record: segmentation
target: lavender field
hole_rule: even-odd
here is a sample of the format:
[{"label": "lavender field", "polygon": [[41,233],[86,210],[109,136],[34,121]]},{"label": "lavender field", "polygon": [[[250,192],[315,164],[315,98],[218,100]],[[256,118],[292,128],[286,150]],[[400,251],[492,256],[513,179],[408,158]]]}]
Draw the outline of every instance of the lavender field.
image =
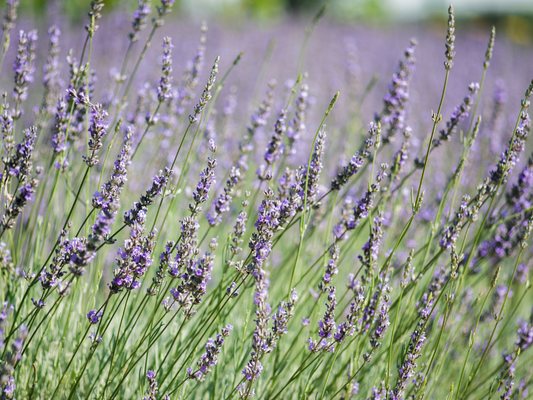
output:
[{"label": "lavender field", "polygon": [[0,399],[370,399],[374,400],[425,399],[529,399],[533,375],[533,312],[531,235],[533,220],[533,146],[528,142],[530,97],[533,93],[533,53],[530,46],[515,44],[490,25],[457,23],[452,5],[428,26],[378,26],[335,22],[324,6],[308,18],[289,18],[267,25],[244,20],[231,26],[215,20],[200,24],[179,14],[174,0],[137,0],[133,14],[122,9],[106,12],[105,0],[93,0],[77,23],[56,12],[37,20],[24,15],[17,0],[6,0],[0,54],[2,161],[0,172]]}]

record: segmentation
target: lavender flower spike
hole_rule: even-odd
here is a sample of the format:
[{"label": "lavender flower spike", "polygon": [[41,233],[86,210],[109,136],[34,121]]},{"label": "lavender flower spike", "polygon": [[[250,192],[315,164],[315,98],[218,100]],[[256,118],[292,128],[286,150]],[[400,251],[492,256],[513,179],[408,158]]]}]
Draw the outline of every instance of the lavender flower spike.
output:
[{"label": "lavender flower spike", "polygon": [[75,238],[69,243],[71,247],[70,254],[70,271],[74,276],[79,277],[85,274],[86,268],[94,258],[99,244],[109,236],[111,227],[114,221],[117,212],[118,204],[117,202],[109,202],[103,208],[92,228],[92,234],[87,238]]},{"label": "lavender flower spike", "polygon": [[288,332],[288,325],[290,320],[294,315],[294,311],[295,305],[298,300],[296,289],[292,287],[290,297],[288,302],[281,301],[278,306],[278,310],[274,316],[272,317],[273,321],[272,332],[273,337],[280,337]]},{"label": "lavender flower spike", "polygon": [[111,293],[116,294],[124,290],[132,291],[139,288],[141,284],[139,278],[143,277],[147,270],[152,264],[152,255],[155,245],[155,231],[151,232],[145,236],[145,229],[144,224],[136,223],[132,229],[129,238],[124,241],[123,248],[120,248],[116,257],[117,267],[114,271],[114,278],[109,285]]},{"label": "lavender flower spike", "polygon": [[158,17],[159,18],[154,18],[153,22],[156,27],[159,27],[163,26],[164,22],[164,18],[163,17],[170,13],[175,2],[175,0],[161,0],[161,5],[157,7]]},{"label": "lavender flower spike", "polygon": [[217,226],[221,223],[222,219],[222,214],[227,212],[230,210],[230,206],[233,199],[233,195],[235,186],[239,183],[241,176],[241,170],[237,167],[232,167],[228,178],[226,182],[226,185],[223,189],[223,193],[221,193],[213,203],[214,210],[207,215],[206,218],[208,222],[211,227]]},{"label": "lavender flower spike", "polygon": [[166,35],[163,40],[163,49],[162,72],[162,76],[157,90],[158,98],[159,102],[162,103],[172,98],[172,88],[171,84],[172,78],[171,74],[172,72],[172,48],[174,47],[172,44],[172,39]]},{"label": "lavender flower spike", "polygon": [[90,323],[93,324],[97,324],[100,320],[103,314],[103,312],[98,312],[98,310],[92,310],[87,313],[87,317]]},{"label": "lavender flower spike", "polygon": [[380,211],[374,220],[374,221],[369,238],[363,247],[363,255],[359,255],[358,258],[364,268],[363,282],[367,284],[370,279],[374,274],[375,265],[378,259],[379,247],[383,234],[383,229],[382,229],[384,213]]},{"label": "lavender flower spike", "polygon": [[221,351],[222,346],[225,342],[225,338],[229,336],[232,329],[233,331],[233,326],[227,325],[222,329],[221,334],[217,335],[216,339],[209,338],[205,347],[206,351],[197,363],[196,371],[192,367],[187,369],[189,379],[194,379],[200,382],[204,381],[207,374],[211,371],[211,367],[215,366],[218,362],[218,357]]},{"label": "lavender flower spike", "polygon": [[148,380],[149,384],[148,388],[146,392],[146,396],[143,397],[143,400],[156,400],[156,396],[159,390],[158,388],[158,384],[156,380],[156,374],[153,370],[149,370],[146,376]]},{"label": "lavender flower spike", "polygon": [[[299,172],[300,177],[298,179],[301,189],[299,194],[302,199],[306,199],[307,206],[314,204],[316,197],[319,193],[318,188],[318,184],[319,176],[323,166],[322,163],[325,147],[325,141],[326,137],[325,126],[323,126],[317,137],[314,150],[309,165],[304,165],[300,167]],[[303,201],[300,208],[303,209]],[[307,193],[304,192],[307,187]]]},{"label": "lavender flower spike", "polygon": [[192,263],[194,258],[198,253],[198,242],[197,238],[199,227],[200,226],[196,218],[192,217],[185,217],[181,222],[181,241],[180,241],[174,263],[169,266],[168,272],[172,278],[176,278],[180,277],[184,269],[185,269]]},{"label": "lavender flower spike", "polygon": [[455,132],[459,123],[463,120],[468,117],[471,106],[473,102],[473,97],[479,90],[479,84],[472,82],[468,87],[469,95],[465,97],[460,105],[456,106],[449,120],[446,124],[446,128],[440,131],[439,138],[435,138],[433,141],[433,148],[439,147],[442,143],[442,141],[449,141],[451,137]]},{"label": "lavender flower spike", "polygon": [[339,259],[339,255],[340,249],[338,245],[333,245],[330,250],[330,260],[326,267],[326,271],[323,277],[321,282],[319,283],[318,288],[321,293],[325,293],[329,290],[331,282],[334,274],[335,276],[338,272],[337,264]]},{"label": "lavender flower spike", "polygon": [[349,214],[348,209],[352,204],[351,200],[345,201],[343,212],[340,223],[335,226],[333,232],[336,238],[338,239],[343,237],[345,232],[355,229],[355,227],[359,225],[360,221],[369,215],[374,205],[374,199],[376,195],[380,190],[380,185],[384,177],[386,176],[385,171],[388,167],[387,164],[382,164],[380,170],[377,174],[375,183],[372,183],[363,196],[356,204],[353,208],[352,215]]},{"label": "lavender flower spike", "polygon": [[29,183],[21,187],[18,192],[14,199],[9,205],[1,219],[0,224],[2,231],[14,228],[15,221],[31,198],[33,193],[35,192],[38,185],[38,179],[30,179]]},{"label": "lavender flower spike", "polygon": [[129,34],[130,41],[133,43],[139,40],[139,33],[146,27],[148,16],[151,12],[151,0],[138,0],[138,7],[133,16],[133,23],[132,21],[133,32]]},{"label": "lavender flower spike", "polygon": [[283,153],[283,135],[286,130],[286,124],[285,122],[287,110],[286,109],[282,109],[276,122],[274,126],[274,132],[267,146],[267,149],[265,153],[264,158],[268,165],[273,164]]},{"label": "lavender flower spike", "polygon": [[[189,209],[194,217],[201,212],[202,208],[201,209],[200,204],[206,202],[209,197],[209,192],[211,188],[216,182],[214,170],[217,164],[217,160],[213,157],[207,157],[207,166],[200,174],[200,179],[193,194],[193,204],[189,204]],[[217,147],[212,139],[209,142],[209,149],[214,157]]]},{"label": "lavender flower spike", "polygon": [[136,222],[140,223],[144,223],[148,206],[152,205],[156,196],[160,194],[167,185],[173,174],[173,170],[165,167],[164,171],[160,171],[153,179],[151,187],[140,197],[140,201],[133,203],[132,208],[124,214],[124,223],[129,226],[133,226]]},{"label": "lavender flower spike", "polygon": [[456,242],[462,229],[463,222],[465,221],[468,215],[468,202],[470,201],[470,197],[468,195],[464,195],[461,204],[458,211],[456,212],[455,217],[451,224],[447,227],[443,235],[443,237],[439,243],[442,249],[446,249],[452,247]]},{"label": "lavender flower spike", "polygon": [[253,335],[251,358],[250,359],[242,372],[249,384],[245,394],[249,395],[251,386],[260,375],[263,369],[260,359],[264,353],[268,353],[272,351],[272,341],[268,334],[267,327],[271,310],[270,304],[267,303],[268,295],[269,280],[265,276],[262,270],[254,271],[254,276],[256,283],[254,298],[254,303],[256,307],[256,328]]},{"label": "lavender flower spike", "polygon": [[211,91],[213,88],[216,81],[216,77],[218,73],[218,66],[220,57],[216,57],[210,76],[206,85],[203,93],[198,103],[195,107],[193,115],[189,115],[189,120],[190,124],[196,123],[200,114],[202,113],[208,101],[212,98]]},{"label": "lavender flower spike", "polygon": [[369,154],[364,148],[363,150],[356,152],[348,164],[349,165],[344,166],[342,171],[338,173],[336,177],[332,180],[331,187],[332,190],[340,190],[348,181],[350,177],[356,174],[363,165],[365,160]]},{"label": "lavender flower spike", "polygon": [[104,0],[93,0],[91,3],[91,10],[88,14],[90,22],[84,27],[88,33],[89,37],[94,37],[96,30],[100,27],[96,23],[101,17],[100,13],[104,6]]},{"label": "lavender flower spike", "polygon": [[6,7],[4,20],[3,27],[4,36],[7,42],[7,34],[10,30],[15,28],[15,22],[17,18],[17,9],[19,5],[19,0],[6,0]]},{"label": "lavender flower spike", "polygon": [[131,153],[132,133],[133,127],[129,126],[124,137],[124,141],[122,149],[117,158],[113,166],[113,169],[108,181],[102,185],[100,192],[97,192],[93,195],[92,204],[94,208],[103,208],[108,202],[118,201],[120,195],[127,180],[127,169],[131,161]]},{"label": "lavender flower spike", "polygon": [[94,104],[96,105],[91,105],[93,117],[89,130],[90,137],[88,145],[91,152],[90,156],[83,156],[84,161],[90,168],[97,164],[99,160],[97,153],[99,149],[103,146],[103,136],[107,133],[108,125],[106,119],[108,115],[107,111],[103,109],[102,104]]},{"label": "lavender flower spike", "polygon": [[35,142],[37,138],[36,127],[32,127],[24,130],[24,138],[22,142],[16,145],[15,151],[12,157],[8,161],[5,168],[7,175],[2,177],[2,181],[5,183],[9,182],[11,177],[15,177],[22,183],[27,181],[33,168],[32,160],[34,151]]},{"label": "lavender flower spike", "polygon": [[[22,29],[19,33],[19,41],[18,50],[13,69],[15,73],[15,85],[13,95],[16,103],[20,103],[27,99],[28,84],[33,82],[33,76],[35,69],[33,61],[34,55],[34,46],[37,39],[37,31],[30,31],[27,35]],[[22,111],[19,111],[13,118],[17,119],[21,116]]]},{"label": "lavender flower spike", "polygon": [[311,337],[308,341],[308,349],[314,353],[321,351],[334,351],[334,342],[328,341],[333,338],[337,331],[337,326],[335,322],[335,313],[337,305],[336,295],[335,294],[336,290],[335,286],[328,286],[328,302],[326,305],[326,310],[322,319],[318,323],[319,328],[318,335],[322,338],[315,342]]},{"label": "lavender flower spike", "polygon": [[[59,37],[61,32],[57,26],[53,25],[48,29],[49,43],[49,55],[46,63],[43,69],[44,74],[43,78],[44,92],[43,98],[40,109],[41,117],[52,114],[53,110],[53,105],[58,92],[59,92],[60,80],[60,70],[61,66],[59,62],[59,54],[60,50],[59,43]],[[44,125],[46,121],[39,121]]]},{"label": "lavender flower spike", "polygon": [[7,160],[11,155],[12,149],[14,148],[15,144],[14,134],[13,130],[14,126],[13,125],[14,121],[13,116],[9,109],[9,104],[6,103],[7,93],[3,94],[4,101],[2,107],[2,111],[0,115],[0,129],[2,132],[3,143],[2,146],[4,150],[4,156]]},{"label": "lavender flower spike", "polygon": [[454,10],[452,5],[450,4],[448,11],[449,16],[448,21],[448,25],[446,41],[446,50],[445,55],[447,60],[444,64],[446,70],[449,71],[453,66],[453,59],[455,55],[454,49],[455,35],[454,37],[455,27]]},{"label": "lavender flower spike", "polygon": [[186,318],[190,318],[196,311],[192,310],[194,306],[202,303],[202,298],[207,292],[207,283],[210,280],[215,258],[214,253],[218,245],[215,238],[209,244],[209,251],[203,255],[195,262],[190,261],[186,270],[181,277],[182,281],[180,285],[176,289],[172,288],[171,293],[175,300],[183,309]]},{"label": "lavender flower spike", "polygon": [[306,133],[306,127],[305,122],[306,114],[306,110],[308,106],[309,98],[308,92],[309,88],[307,84],[303,83],[300,89],[299,95],[296,101],[296,107],[294,119],[290,121],[289,125],[287,129],[287,137],[289,141],[287,153],[292,154],[296,153],[295,145],[302,135]]},{"label": "lavender flower spike", "polygon": [[253,273],[257,271],[261,272],[262,267],[271,252],[272,244],[271,239],[274,233],[280,226],[280,202],[271,198],[275,193],[269,188],[264,191],[265,198],[259,208],[259,214],[255,226],[257,231],[252,234],[248,245],[252,252],[252,259],[250,263],[247,267],[248,272]]},{"label": "lavender flower spike", "polygon": [[383,302],[380,308],[378,320],[376,324],[375,330],[370,340],[371,346],[373,351],[379,348],[381,344],[380,340],[384,338],[387,328],[390,324],[389,317],[389,304],[390,298],[389,294],[391,290],[390,286],[385,286],[384,291],[386,292],[383,296]]},{"label": "lavender flower spike", "polygon": [[247,201],[243,201],[243,209],[238,215],[234,227],[233,232],[231,235],[231,242],[230,249],[232,254],[236,255],[242,251],[240,245],[243,241],[242,237],[246,232],[247,212],[246,214],[245,208],[248,203]]},{"label": "lavender flower spike", "polygon": [[[11,345],[10,351],[6,351],[0,372],[0,392],[2,395],[2,400],[7,399],[14,399],[16,387],[16,382],[14,376],[15,372],[15,368],[19,362],[21,360],[25,342],[28,336],[28,330],[25,325],[21,325],[17,330],[17,334]],[[2,343],[5,322],[5,318],[7,318],[6,309],[8,309],[6,301],[3,311],[0,314],[0,343],[3,348],[3,341]]]},{"label": "lavender flower spike", "polygon": [[420,319],[417,326],[413,332],[405,355],[403,364],[398,367],[398,377],[395,385],[389,394],[388,400],[399,400],[403,398],[405,390],[412,377],[413,377],[417,366],[416,361],[421,355],[422,347],[426,338],[424,328],[429,317],[429,313],[424,310],[420,313]]},{"label": "lavender flower spike", "polygon": [[414,70],[415,60],[413,54],[417,43],[416,39],[411,39],[410,44],[405,51],[405,59],[400,61],[398,69],[394,74],[388,88],[388,92],[383,99],[384,103],[384,108],[382,113],[378,119],[384,124],[389,125],[383,139],[385,143],[391,142],[395,139],[395,135],[404,128],[406,118],[411,76]]},{"label": "lavender flower spike", "polygon": [[52,129],[52,144],[55,157],[61,157],[67,149],[66,136],[68,115],[67,114],[67,109],[68,105],[66,100],[64,96],[59,96],[56,106],[55,123]]}]

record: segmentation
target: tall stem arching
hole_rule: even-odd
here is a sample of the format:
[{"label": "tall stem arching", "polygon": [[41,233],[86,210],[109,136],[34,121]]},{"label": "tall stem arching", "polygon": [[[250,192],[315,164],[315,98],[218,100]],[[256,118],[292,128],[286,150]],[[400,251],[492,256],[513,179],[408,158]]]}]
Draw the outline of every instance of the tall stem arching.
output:
[{"label": "tall stem arching", "polygon": [[[121,110],[120,108],[120,104],[124,104],[127,100],[128,94],[140,64],[144,58],[147,51],[151,44],[152,39],[157,27],[154,25],[145,45],[139,57],[132,73],[129,78],[128,82],[127,87],[122,97],[121,102],[118,103],[115,112],[111,125],[114,125],[118,118]],[[133,46],[133,43],[130,41],[123,64],[121,72],[121,76],[123,76],[125,72],[129,58],[130,53]],[[119,82],[115,88],[112,99],[110,103],[111,107],[114,104],[123,83]]]},{"label": "tall stem arching", "polygon": [[[120,78],[124,76],[129,60],[130,55],[134,44],[135,42],[132,40],[130,40],[122,65],[120,73]],[[123,82],[122,79],[118,81],[114,90],[113,95],[110,102],[110,105],[113,105],[116,98],[121,87]]]},{"label": "tall stem arching", "polygon": [[[92,40],[97,27],[95,26],[96,18],[96,14],[93,12],[90,13],[90,23],[88,26],[88,31],[82,51],[78,68],[80,70],[86,50],[88,44],[92,44]],[[72,205],[66,220],[63,226],[62,230],[65,230],[78,202],[78,199],[87,179],[90,167],[88,166],[85,172],[84,176],[80,185],[73,204]],[[31,282],[24,294],[21,304],[23,304],[28,295],[31,288],[38,281],[39,275],[36,275]],[[72,104],[67,122],[67,127],[65,135],[67,139],[69,129],[71,116],[74,108],[75,102],[72,103]],[[50,259],[60,240],[57,240],[47,259],[43,265],[46,265]],[[14,327],[18,317],[22,307],[17,307],[14,319]],[[90,66],[90,54],[87,65]],[[80,76],[76,80],[76,85],[78,84]],[[89,91],[88,85],[87,90]]]},{"label": "tall stem arching", "polygon": [[481,316],[487,300],[491,292],[494,287],[496,282],[497,275],[493,281],[494,285],[491,284],[490,288],[487,293],[480,308],[474,329],[471,332],[469,340],[469,348],[465,357],[457,386],[457,390],[455,400],[458,400],[459,395],[464,374],[471,351],[474,343],[475,337]]},{"label": "tall stem arching", "polygon": [[[90,168],[87,166],[81,183],[78,190],[74,201],[71,207],[62,229],[64,231],[67,226],[68,222],[72,216],[79,197],[86,181],[89,173]],[[24,304],[24,303],[28,296],[31,288],[38,282],[40,275],[35,275],[26,289],[24,293],[20,304]],[[59,239],[58,239],[49,254],[46,260],[42,265],[42,266],[46,266],[48,262],[51,258],[53,254],[59,243]],[[13,329],[16,325],[16,322],[21,311],[23,307],[17,307],[14,317],[13,322]],[[12,333],[14,332],[10,332],[9,337]],[[38,270],[42,270],[42,267]]]},{"label": "tall stem arching", "polygon": [[326,120],[333,108],[339,96],[340,92],[338,91],[334,96],[326,112],[319,125],[314,137],[308,160],[306,171],[306,176],[304,188],[304,192],[303,207],[299,225],[300,235],[297,253],[291,274],[287,298],[290,299],[290,295],[298,262],[300,256],[307,224],[305,221],[306,211],[308,203],[308,194],[309,176],[313,154],[315,149],[315,145],[319,134],[323,127]]},{"label": "tall stem arching", "polygon": [[[91,95],[90,86],[90,65],[94,32],[90,35],[89,44],[88,59],[87,64],[86,85],[87,91],[86,95],[87,97],[87,101],[90,102],[90,93]],[[89,114],[88,107],[85,116],[85,132],[89,133]],[[87,156],[88,158],[91,152],[89,144],[89,134],[86,135],[87,151]],[[90,197],[90,180],[86,187],[86,196],[88,200]],[[90,212],[87,206],[85,212],[86,216],[87,218]]]},{"label": "tall stem arching", "polygon": [[[505,305],[509,296],[511,289],[519,263],[521,257],[526,245],[521,245],[520,250],[516,258],[516,260],[512,274],[508,284],[506,293],[497,319],[486,346],[480,359],[475,368],[473,367],[473,372],[469,375],[469,379],[467,384],[461,396],[461,400],[466,398],[466,394],[470,386],[474,380],[480,368],[484,361],[489,349],[493,338],[497,328],[502,319],[505,308]],[[528,224],[531,230],[531,219]],[[528,235],[529,237],[529,232],[527,232],[524,243]]]},{"label": "tall stem arching", "polygon": [[482,232],[486,222],[493,209],[498,192],[505,178],[511,167],[510,162],[511,155],[516,135],[522,117],[526,115],[526,111],[529,106],[529,98],[533,90],[533,81],[532,81],[526,93],[525,99],[521,103],[521,109],[515,124],[506,157],[505,162],[501,176],[496,185],[486,212],[476,234],[475,238],[472,244],[470,252],[466,262],[463,267],[463,271],[461,274],[460,279],[458,284],[458,288],[462,288],[462,287],[466,273],[473,258],[476,253],[477,246],[481,238]]},{"label": "tall stem arching", "polygon": [[[145,57],[148,49],[151,45],[154,36],[158,28],[164,25],[164,16],[171,11],[173,1],[168,4],[163,5],[158,11],[158,18],[154,18],[152,22],[153,24],[152,29],[149,34],[146,42],[129,77],[127,85],[120,102],[118,104],[111,125],[114,125],[118,118],[121,110],[120,105],[126,104],[128,96],[141,63]],[[130,37],[130,41],[122,65],[120,77],[122,79],[126,71],[132,49],[135,42]],[[120,81],[116,85],[110,105],[113,105],[124,82]]]},{"label": "tall stem arching", "polygon": [[[198,133],[200,129],[200,124],[202,120],[201,118],[188,150],[186,158],[183,165],[181,169],[179,178],[175,188],[170,190],[173,197],[168,207],[162,222],[159,230],[158,237],[160,236],[169,214],[173,206],[178,194],[181,183],[184,173],[187,169],[188,165],[188,161],[191,153]],[[180,152],[186,136],[192,124],[190,123],[187,128],[181,141],[177,152],[174,158],[171,168],[172,170],[174,165]],[[157,222],[161,207],[162,207],[162,203],[167,193],[164,192],[161,199],[157,212],[152,225],[152,230],[153,230]],[[203,111],[202,116],[203,118]]]},{"label": "tall stem arching", "polygon": [[433,126],[429,139],[428,144],[421,175],[420,180],[418,186],[416,197],[415,204],[419,202],[421,195],[423,182],[428,163],[429,157],[431,150],[433,140],[436,130],[437,125],[442,119],[441,112],[448,82],[449,74],[450,69],[446,69],[446,73],[442,90],[441,97],[438,108],[436,113],[432,113]]},{"label": "tall stem arching", "polygon": [[433,140],[436,130],[437,125],[442,119],[441,111],[443,106],[445,96],[449,77],[449,73],[453,65],[453,58],[455,54],[453,51],[454,47],[454,23],[453,8],[450,4],[449,10],[448,33],[446,47],[447,51],[445,53],[447,60],[444,64],[446,71],[443,86],[439,103],[436,114],[432,110],[431,114],[433,122],[432,130],[429,138],[423,166],[416,194],[416,198],[413,197],[413,189],[411,189],[411,200],[412,214],[402,230],[401,234],[395,245],[394,249],[389,256],[384,266],[390,264],[393,255],[410,228],[415,216],[417,215],[421,207],[425,192],[422,188],[426,170],[428,165],[429,157],[431,153]]},{"label": "tall stem arching", "polygon": [[[147,40],[130,76],[124,92],[122,98],[122,104],[127,100],[127,97],[132,86],[133,82],[135,82],[135,78],[140,65],[146,55],[147,50],[151,45],[152,40],[159,25],[154,24],[152,29]],[[125,72],[126,65],[124,65],[123,69]],[[118,87],[116,90],[118,94]],[[118,115],[118,109],[117,112]]]},{"label": "tall stem arching", "polygon": [[[183,175],[187,169],[189,157],[193,148],[197,135],[200,130],[202,122],[204,119],[204,113],[206,113],[206,121],[207,121],[212,112],[212,108],[219,94],[223,88],[229,74],[242,58],[243,52],[240,52],[215,88],[214,94],[210,100],[206,110],[202,110],[195,134],[192,140],[185,160],[181,170],[177,185],[175,187],[171,192],[173,196],[166,212],[157,237],[159,239],[167,219],[177,196]],[[188,132],[193,124],[194,123],[190,121],[181,140],[177,151],[172,162],[171,169],[173,169],[181,150]],[[152,226],[152,230],[155,228],[166,192],[165,191],[158,207]]]},{"label": "tall stem arching", "polygon": [[449,73],[453,65],[453,59],[455,54],[454,49],[454,44],[455,38],[454,34],[455,30],[454,8],[450,5],[448,11],[449,16],[448,21],[448,25],[446,41],[446,50],[445,55],[447,60],[444,64],[446,72],[439,105],[436,113],[431,112],[432,116],[433,124],[432,130],[429,139],[423,167],[417,192],[416,199],[413,205],[414,208],[418,203],[422,194],[422,186],[426,170],[428,165],[429,155],[430,155],[437,124],[442,120],[441,112],[448,83]]},{"label": "tall stem arching", "polygon": [[315,16],[312,22],[309,27],[305,31],[305,35],[302,44],[298,60],[297,67],[297,71],[296,75],[301,75],[302,73],[309,40],[316,26],[324,16],[328,7],[327,3],[323,5]]},{"label": "tall stem arching", "polygon": [[[138,143],[131,157],[132,162],[134,160],[133,159],[141,147],[141,145],[152,124],[151,122],[147,122],[146,127],[140,138]],[[156,108],[153,114],[155,116],[158,112],[161,106],[162,102],[160,101],[159,100]],[[171,170],[173,167],[172,165]]]},{"label": "tall stem arching", "polygon": [[324,397],[331,372],[334,364],[339,354],[341,346],[342,346],[342,341],[341,344],[340,342],[335,350],[333,359],[331,362],[330,367],[328,370],[324,384],[322,390],[320,397],[320,398],[324,398]]},{"label": "tall stem arching", "polygon": [[[477,124],[474,123],[481,98],[482,91],[483,89],[487,70],[490,65],[490,61],[492,57],[492,53],[494,45],[496,29],[493,25],[491,32],[491,34],[483,66],[483,70],[476,101],[471,118],[465,141],[466,146],[463,150],[463,157],[465,163],[477,134],[476,127],[479,128],[481,121],[480,115],[477,120]],[[450,220],[452,210],[454,209],[454,205],[459,184],[460,184],[464,169],[464,165],[460,168],[459,177],[455,180],[453,194],[450,206],[447,220]]]}]

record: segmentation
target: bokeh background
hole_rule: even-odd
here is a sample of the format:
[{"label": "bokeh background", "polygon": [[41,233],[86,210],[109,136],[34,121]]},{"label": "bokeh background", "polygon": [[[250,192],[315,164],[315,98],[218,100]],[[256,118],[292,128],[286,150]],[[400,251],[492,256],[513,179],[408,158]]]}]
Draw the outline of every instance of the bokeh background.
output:
[{"label": "bokeh background", "polygon": [[[361,136],[353,135],[341,153],[348,157],[359,145],[367,124],[380,109],[391,78],[411,38],[418,38],[416,71],[413,75],[407,124],[416,132],[413,143],[414,150],[418,151],[431,126],[430,109],[438,104],[443,73],[444,47],[448,2],[439,0],[330,0],[326,14],[313,32],[302,70],[307,73],[313,107],[323,110],[334,92],[341,91],[337,115],[343,118],[354,113],[354,106],[372,80],[376,81],[364,102],[359,115],[361,123],[350,134],[357,131]],[[195,54],[202,21],[208,22],[206,64],[210,65],[217,55],[221,56],[221,71],[226,70],[240,51],[245,51],[236,73],[229,75],[228,81],[238,92],[237,120],[245,121],[264,93],[267,80],[275,78],[286,92],[296,78],[298,57],[306,29],[319,9],[326,3],[322,0],[176,0],[175,10],[168,17],[165,26],[157,32],[137,77],[137,89],[144,84],[157,84],[161,52],[160,45],[164,36],[172,36],[174,45],[174,74],[177,79]],[[533,74],[533,0],[458,0],[453,2],[456,18],[456,66],[450,78],[443,114],[446,119],[468,93],[467,84],[479,81],[491,26],[496,26],[497,36],[493,59],[488,73],[480,109],[484,118],[491,118],[494,96],[501,90],[506,100],[502,113],[505,117],[499,129],[504,137],[513,124],[519,99]],[[44,33],[51,24],[57,24],[64,33],[61,38],[61,56],[63,60],[71,47],[77,55],[84,41],[86,16],[90,0],[20,0],[20,28],[28,30],[37,27],[41,33],[40,41],[46,41]],[[97,101],[103,101],[113,74],[122,62],[127,46],[127,36],[131,29],[131,16],[137,5],[136,0],[107,0],[98,34],[107,37],[93,49],[98,77],[96,88]],[[482,148],[489,146],[497,154],[506,140],[485,135],[478,140]],[[12,45],[6,58],[6,65],[11,65],[17,48]],[[257,149],[263,149],[268,138],[258,136]],[[492,163],[492,158],[485,159],[486,153],[478,152],[481,162]],[[441,179],[454,168],[450,163],[449,170],[443,167]],[[199,81],[206,81],[209,72],[207,67]],[[45,45],[39,47],[43,53],[39,60],[45,60]],[[37,65],[37,78],[42,74],[42,65]],[[146,30],[141,36],[140,43],[144,42],[148,34]],[[266,54],[270,55],[268,64],[263,63]],[[319,123],[311,118],[309,127]],[[274,109],[282,107],[282,98]],[[5,73],[3,80],[11,78]]]},{"label": "bokeh background", "polygon": [[[216,17],[219,21],[233,24],[237,21],[243,23],[243,17],[251,18],[255,21],[270,22],[286,18],[311,14],[323,4],[325,0],[176,0],[176,9],[181,16],[200,18]],[[445,0],[331,0],[329,16],[339,21],[350,22],[361,21],[386,24],[411,23],[430,23],[434,20],[443,18],[442,10],[450,3]],[[533,2],[529,0],[457,0],[452,3],[456,9],[456,16],[461,21],[476,24],[482,21],[489,21],[497,24],[514,40],[525,43],[531,42],[533,35],[533,29],[530,23],[533,19]],[[75,21],[84,18],[88,0],[21,0],[21,12],[25,15],[32,15],[38,19],[60,12]],[[136,7],[135,1],[119,0],[107,0],[105,9],[106,13],[118,10],[131,11]]]}]

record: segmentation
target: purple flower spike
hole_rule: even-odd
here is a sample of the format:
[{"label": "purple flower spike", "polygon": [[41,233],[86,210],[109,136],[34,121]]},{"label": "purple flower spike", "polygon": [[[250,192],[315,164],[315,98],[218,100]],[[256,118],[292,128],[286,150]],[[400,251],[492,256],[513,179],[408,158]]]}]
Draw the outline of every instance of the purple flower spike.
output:
[{"label": "purple flower spike", "polygon": [[92,310],[87,313],[87,317],[88,319],[91,324],[97,324],[100,320],[103,314],[102,312],[98,312],[98,310]]},{"label": "purple flower spike", "polygon": [[160,103],[166,102],[172,98],[172,87],[171,83],[172,79],[171,75],[172,71],[172,48],[174,47],[172,44],[172,39],[169,37],[165,37],[163,40],[163,49],[162,72],[162,76],[157,90],[158,98]]}]

